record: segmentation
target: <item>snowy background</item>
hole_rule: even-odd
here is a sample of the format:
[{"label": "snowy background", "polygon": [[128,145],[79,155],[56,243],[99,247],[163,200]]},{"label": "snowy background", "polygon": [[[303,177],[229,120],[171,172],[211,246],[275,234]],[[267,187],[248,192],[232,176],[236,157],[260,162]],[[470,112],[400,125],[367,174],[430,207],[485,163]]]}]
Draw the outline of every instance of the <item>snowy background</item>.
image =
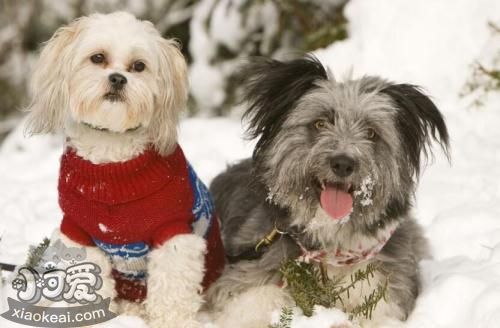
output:
[{"label": "snowy background", "polygon": [[[400,82],[407,82],[422,85],[445,115],[451,136],[452,156],[451,166],[439,153],[423,174],[417,196],[416,213],[432,245],[434,259],[422,263],[424,287],[415,309],[405,326],[415,328],[500,328],[500,92],[491,92],[479,108],[471,106],[476,95],[458,97],[471,75],[471,66],[476,60],[491,62],[500,49],[500,39],[488,26],[488,22],[500,23],[500,0],[351,0],[343,11],[348,20],[349,38],[315,52],[339,79],[350,74],[357,77],[367,74],[375,74]],[[0,262],[20,263],[24,261],[28,245],[37,243],[58,225],[60,214],[57,203],[56,184],[62,141],[58,136],[42,136],[25,139],[20,126],[8,136],[0,147]],[[243,140],[243,127],[236,113],[230,118],[196,117],[182,120],[180,142],[199,175],[207,183],[230,162],[249,156],[253,145]],[[293,327],[329,328],[340,316],[335,310],[323,310],[312,318],[297,317]],[[146,327],[139,318],[119,317],[102,327]],[[0,318],[0,327],[21,327]],[[0,303],[6,298],[0,293]]]}]

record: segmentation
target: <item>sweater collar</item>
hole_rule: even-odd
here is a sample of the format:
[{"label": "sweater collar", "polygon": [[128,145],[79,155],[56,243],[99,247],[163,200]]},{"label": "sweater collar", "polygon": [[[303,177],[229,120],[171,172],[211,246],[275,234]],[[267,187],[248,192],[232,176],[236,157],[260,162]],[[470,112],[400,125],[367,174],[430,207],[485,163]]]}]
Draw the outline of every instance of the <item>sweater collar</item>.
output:
[{"label": "sweater collar", "polygon": [[95,164],[78,156],[73,148],[68,147],[62,155],[59,182],[59,192],[72,191],[89,200],[93,200],[112,205],[129,202],[149,195],[160,189],[176,177],[182,176],[187,166],[182,150],[178,145],[173,153],[167,156],[162,156],[151,147],[138,156],[128,161],[116,163]]}]

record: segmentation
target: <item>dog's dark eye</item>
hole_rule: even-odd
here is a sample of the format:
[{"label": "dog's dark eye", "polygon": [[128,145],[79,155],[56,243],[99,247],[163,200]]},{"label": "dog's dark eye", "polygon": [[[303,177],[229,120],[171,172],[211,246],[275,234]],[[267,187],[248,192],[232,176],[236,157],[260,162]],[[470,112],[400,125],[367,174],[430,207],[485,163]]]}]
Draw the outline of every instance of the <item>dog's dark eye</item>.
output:
[{"label": "dog's dark eye", "polygon": [[372,140],[376,139],[377,135],[374,129],[368,129],[367,134],[368,139]]},{"label": "dog's dark eye", "polygon": [[326,122],[323,120],[317,120],[319,121],[315,121],[314,126],[316,129],[320,130],[325,128],[326,126]]},{"label": "dog's dark eye", "polygon": [[100,54],[95,54],[90,57],[90,60],[93,62],[91,63],[99,64],[104,62],[105,58],[105,56],[104,55],[99,53]]},{"label": "dog's dark eye", "polygon": [[145,68],[145,64],[141,61],[136,61],[133,65],[133,70],[137,72],[142,72]]}]

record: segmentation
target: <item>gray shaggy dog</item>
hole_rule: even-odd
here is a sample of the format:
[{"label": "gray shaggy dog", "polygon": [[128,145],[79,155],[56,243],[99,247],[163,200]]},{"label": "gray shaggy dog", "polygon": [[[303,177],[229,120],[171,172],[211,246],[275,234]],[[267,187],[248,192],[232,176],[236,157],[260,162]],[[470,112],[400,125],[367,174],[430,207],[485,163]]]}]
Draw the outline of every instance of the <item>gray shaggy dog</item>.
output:
[{"label": "gray shaggy dog", "polygon": [[[329,276],[348,276],[372,263],[378,268],[371,283],[363,282],[342,302],[347,312],[358,304],[382,282],[388,282],[387,298],[376,307],[371,320],[361,320],[362,327],[383,327],[398,326],[411,313],[420,290],[419,261],[429,255],[426,242],[421,229],[410,213],[422,162],[431,155],[430,144],[435,140],[448,155],[448,132],[442,116],[432,101],[416,86],[389,82],[378,77],[369,77],[341,82],[335,81],[316,58],[309,56],[285,62],[268,59],[256,59],[243,70],[246,82],[244,98],[249,106],[244,116],[249,120],[249,135],[258,140],[252,158],[230,167],[213,181],[211,188],[222,225],[222,234],[229,262],[223,275],[208,292],[208,305],[218,316],[217,322],[221,327],[262,328],[269,324],[272,311],[294,303],[285,288],[281,288],[280,267],[284,260],[293,259],[324,264]],[[278,232],[262,247],[255,246],[275,228]]]}]

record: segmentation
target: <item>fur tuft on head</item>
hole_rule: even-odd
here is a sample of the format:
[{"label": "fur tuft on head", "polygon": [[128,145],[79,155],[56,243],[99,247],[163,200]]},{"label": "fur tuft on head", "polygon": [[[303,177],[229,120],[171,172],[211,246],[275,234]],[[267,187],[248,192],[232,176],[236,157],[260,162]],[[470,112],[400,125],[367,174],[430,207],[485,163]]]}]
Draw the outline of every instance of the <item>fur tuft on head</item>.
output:
[{"label": "fur tuft on head", "polygon": [[386,94],[393,100],[395,106],[398,110],[396,116],[396,125],[402,138],[401,142],[404,150],[404,154],[407,158],[408,168],[412,175],[418,176],[420,172],[421,159],[423,154],[425,160],[432,155],[431,144],[433,140],[439,143],[448,158],[449,156],[449,137],[444,118],[436,106],[428,96],[423,93],[419,87],[408,84],[391,84],[380,91]]},{"label": "fur tuft on head", "polygon": [[276,135],[279,131],[288,114],[293,108],[299,99],[316,86],[316,82],[329,79],[326,70],[316,57],[308,55],[303,58],[293,60],[286,62],[264,58],[254,59],[241,73],[245,79],[246,85],[244,93],[244,99],[249,102],[248,108],[244,115],[249,121],[248,135],[252,138],[260,137],[254,151],[254,157],[258,156],[260,152]]}]

